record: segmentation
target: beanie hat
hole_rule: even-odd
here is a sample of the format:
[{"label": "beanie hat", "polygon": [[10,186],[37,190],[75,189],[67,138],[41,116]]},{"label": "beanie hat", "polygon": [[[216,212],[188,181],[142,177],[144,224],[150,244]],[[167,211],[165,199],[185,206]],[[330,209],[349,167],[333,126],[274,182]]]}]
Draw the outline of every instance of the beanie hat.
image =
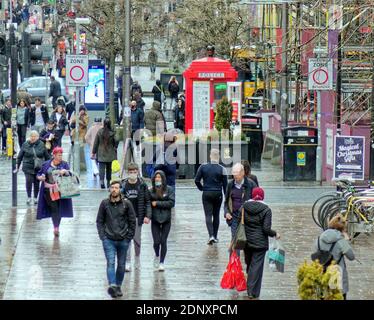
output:
[{"label": "beanie hat", "polygon": [[260,201],[264,200],[264,190],[262,188],[258,187],[254,188],[253,187],[252,194],[252,199],[255,200],[260,200]]}]

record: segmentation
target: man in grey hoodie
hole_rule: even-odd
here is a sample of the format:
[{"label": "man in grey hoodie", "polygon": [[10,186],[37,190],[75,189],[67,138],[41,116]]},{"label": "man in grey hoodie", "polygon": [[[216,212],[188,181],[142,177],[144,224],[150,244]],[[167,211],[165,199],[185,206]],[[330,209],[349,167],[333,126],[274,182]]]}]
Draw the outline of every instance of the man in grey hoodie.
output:
[{"label": "man in grey hoodie", "polygon": [[349,242],[349,237],[345,231],[345,225],[344,218],[339,214],[330,220],[328,225],[328,229],[323,232],[320,236],[315,242],[315,249],[318,250],[318,241],[319,239],[320,250],[325,251],[329,251],[333,244],[335,244],[331,252],[333,258],[342,269],[342,284],[343,296],[345,300],[349,289],[348,282],[348,274],[346,266],[344,257],[346,257],[351,261],[355,259],[355,256]]}]

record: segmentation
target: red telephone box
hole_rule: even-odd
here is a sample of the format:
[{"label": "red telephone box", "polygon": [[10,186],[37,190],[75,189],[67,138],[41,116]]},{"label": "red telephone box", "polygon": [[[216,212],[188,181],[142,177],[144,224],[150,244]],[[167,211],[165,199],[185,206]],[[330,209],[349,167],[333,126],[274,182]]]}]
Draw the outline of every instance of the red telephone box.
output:
[{"label": "red telephone box", "polygon": [[228,61],[212,57],[205,58],[193,61],[183,74],[185,81],[186,98],[185,111],[185,132],[188,133],[193,130],[197,134],[213,128],[214,116],[214,106],[223,96],[227,96],[227,82],[231,82],[236,81],[238,74],[237,72]]}]

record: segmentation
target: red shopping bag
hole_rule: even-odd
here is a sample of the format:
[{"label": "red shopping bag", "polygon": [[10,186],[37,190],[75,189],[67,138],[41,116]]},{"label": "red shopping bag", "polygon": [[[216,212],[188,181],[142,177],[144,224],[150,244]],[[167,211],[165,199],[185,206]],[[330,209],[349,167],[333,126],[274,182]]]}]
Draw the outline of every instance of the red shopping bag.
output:
[{"label": "red shopping bag", "polygon": [[50,189],[50,196],[52,201],[56,201],[60,199],[60,192],[59,192],[57,187],[53,187],[51,188]]},{"label": "red shopping bag", "polygon": [[233,268],[233,272],[235,280],[235,286],[238,292],[239,291],[245,291],[247,288],[246,280],[242,267],[241,262],[239,257],[235,254],[235,262]]},{"label": "red shopping bag", "polygon": [[235,257],[237,257],[237,256],[234,250],[232,254],[231,254],[229,262],[223,275],[221,281],[221,288],[226,289],[231,289],[235,288],[235,279],[234,275],[233,270],[235,263]]}]

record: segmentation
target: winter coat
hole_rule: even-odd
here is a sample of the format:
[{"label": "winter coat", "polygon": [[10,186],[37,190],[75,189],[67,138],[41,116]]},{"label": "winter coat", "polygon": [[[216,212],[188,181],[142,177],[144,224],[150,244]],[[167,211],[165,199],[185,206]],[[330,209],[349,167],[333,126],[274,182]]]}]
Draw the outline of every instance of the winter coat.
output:
[{"label": "winter coat", "polygon": [[[28,139],[22,146],[17,158],[17,167],[19,168],[22,162],[22,171],[26,174],[38,174],[34,167],[34,162],[35,156],[44,160],[49,160],[50,157],[42,141],[38,139],[33,145]],[[35,154],[33,153],[35,149]]]},{"label": "winter coat", "polygon": [[94,142],[97,134],[100,129],[104,127],[103,126],[101,123],[94,123],[88,130],[85,136],[85,140],[88,145],[89,143],[90,148],[90,152],[92,153]]},{"label": "winter coat", "polygon": [[136,101],[137,105],[137,108],[142,110],[144,112],[145,103],[143,99],[140,99]]},{"label": "winter coat", "polygon": [[104,162],[108,163],[113,161],[117,159],[117,153],[118,141],[116,140],[115,133],[114,131],[110,131],[109,134],[109,139],[108,144],[106,147],[104,144],[104,128],[103,128],[98,131],[98,132],[95,139],[93,148],[92,153],[97,155],[97,158],[99,162]]},{"label": "winter coat", "polygon": [[[195,179],[195,183],[200,191],[205,191],[222,192],[222,189],[225,194],[227,187],[227,174],[226,170],[223,166],[218,163],[211,162],[211,163],[202,164],[199,168],[196,174]],[[202,185],[201,180],[204,180]]]},{"label": "winter coat", "polygon": [[[249,200],[243,204],[244,212],[244,218],[245,230],[247,241],[247,246],[254,249],[258,249],[267,250],[269,245],[268,237],[275,237],[277,232],[271,229],[272,223],[272,212],[268,205],[260,201]],[[241,218],[241,214],[239,214],[237,219],[240,220]]]},{"label": "winter coat", "polygon": [[178,99],[178,94],[180,90],[179,84],[175,81],[170,81],[172,82],[169,82],[168,86],[168,90],[170,94],[171,97],[176,99],[177,97]]},{"label": "winter coat", "polygon": [[[46,183],[42,182],[40,192],[39,194],[44,196],[39,197],[37,212],[37,218],[38,220],[52,217],[51,214],[48,210],[48,207],[46,203],[44,195],[45,188],[45,184]],[[59,213],[62,218],[72,218],[73,214],[72,199],[62,199],[58,200],[59,204]],[[37,175],[40,176],[44,174],[46,176],[48,175],[48,171],[52,166],[52,159],[43,164],[42,168]],[[64,170],[70,170],[69,164],[63,160],[56,168],[58,170],[66,169]]]},{"label": "winter coat", "polygon": [[[138,185],[138,195],[137,199],[138,207],[134,208],[138,221],[138,225],[142,225],[145,217],[151,219],[152,215],[150,196],[150,195],[147,184],[145,183],[143,179],[139,178],[138,178],[140,183]],[[126,192],[125,188],[128,181],[128,179],[126,179],[122,181],[121,186],[121,190],[122,194],[125,194]]]},{"label": "winter coat", "polygon": [[183,105],[180,109],[178,106],[175,109],[174,127],[183,131],[184,133],[185,127],[185,109]]},{"label": "winter coat", "polygon": [[[232,192],[233,188],[235,188],[234,184],[235,182],[236,181],[232,180],[228,183],[227,189],[225,194],[224,211],[224,213],[225,217],[227,213],[234,215],[232,201]],[[245,176],[244,178],[242,194],[242,201],[243,205],[244,203],[252,198],[252,191],[256,186],[253,181],[248,179]]]},{"label": "winter coat", "polygon": [[[48,110],[46,106],[44,105],[43,105],[39,108],[41,108],[41,112],[44,123],[45,124],[48,122],[49,118]],[[31,107],[30,112],[30,116],[29,114],[30,120],[30,125],[33,126],[35,125],[36,119],[36,107],[34,106],[35,107]]]},{"label": "winter coat", "polygon": [[97,228],[100,239],[103,240],[108,239],[116,241],[128,240],[129,241],[133,239],[135,233],[136,223],[136,218],[134,209],[130,201],[126,199],[122,198],[120,202],[112,202],[109,198],[102,201],[100,205],[96,221]]},{"label": "winter coat", "polygon": [[50,85],[49,97],[57,98],[61,96],[61,87],[60,83],[56,80],[55,80],[51,82]]},{"label": "winter coat", "polygon": [[166,179],[165,174],[161,171],[155,171],[155,175],[159,173],[162,178],[162,185],[165,191],[161,197],[158,197],[154,183],[154,178],[152,181],[152,187],[150,190],[150,194],[151,202],[156,201],[156,207],[152,207],[152,220],[153,220],[159,223],[163,223],[167,222],[171,220],[171,210],[175,205],[175,195],[174,191],[171,187],[166,185]]},{"label": "winter coat", "polygon": [[[164,148],[163,152],[159,152],[162,150],[157,149],[153,159],[154,165],[154,170],[160,170],[165,173],[166,178],[166,182],[168,186],[176,186],[176,178],[177,164],[176,166],[177,158],[177,148],[176,148],[170,147],[171,143],[172,142],[164,142]],[[169,151],[169,146],[171,150]],[[172,154],[170,151],[174,151],[172,152]]]},{"label": "winter coat", "polygon": [[[79,118],[79,139],[80,143],[85,142],[85,137],[87,132],[87,128],[89,123],[89,117],[87,113],[80,117]],[[75,138],[76,132],[76,126],[73,130],[72,128],[71,135],[72,140],[74,143],[76,136]],[[75,124],[76,119],[75,114],[71,117],[71,118],[70,122]]]},{"label": "winter coat", "polygon": [[[346,257],[351,261],[355,259],[355,256],[351,247],[348,241],[344,238],[343,234],[339,231],[334,229],[326,229],[320,236],[320,248],[325,251],[329,251],[333,243],[336,243],[331,253],[335,261],[339,262],[339,266],[341,267],[342,271],[343,293],[347,293],[349,291],[348,274],[346,266],[344,257]],[[315,242],[315,251],[319,250],[318,249],[317,240]]]},{"label": "winter coat", "polygon": [[[25,124],[23,125],[29,126],[30,120],[30,111],[28,107],[25,107],[25,114],[24,118],[25,120]],[[18,116],[16,116],[16,122],[18,126]],[[22,107],[17,107],[17,111],[18,113],[18,109]]]},{"label": "winter coat", "polygon": [[11,123],[12,113],[12,109],[4,106],[1,110],[1,122],[4,126],[6,124],[3,122],[7,122],[8,124],[7,123],[8,127]]},{"label": "winter coat", "polygon": [[161,111],[161,105],[158,101],[154,101],[151,109],[146,112],[145,115],[144,120],[145,124],[145,128],[151,131],[153,136],[155,136],[158,132],[159,134],[165,132],[166,126],[164,117]]},{"label": "winter coat", "polygon": [[48,140],[51,134],[55,135],[54,136],[54,139],[50,140],[51,146],[51,148],[46,150],[49,152],[47,153],[51,154],[54,148],[58,146],[58,134],[55,129],[49,130],[46,128],[44,128],[40,133],[40,139],[44,144],[46,147],[47,138]]},{"label": "winter coat", "polygon": [[152,92],[154,96],[154,101],[158,101],[161,104],[162,103],[161,98],[162,93],[166,94],[165,93],[165,91],[162,85],[160,86],[155,85],[152,90]]},{"label": "winter coat", "polygon": [[138,108],[134,109],[136,110],[131,110],[131,129],[133,133],[139,129],[143,129],[144,127],[144,112],[142,109]]},{"label": "winter coat", "polygon": [[59,121],[57,121],[56,111],[55,113],[54,111],[51,115],[50,119],[54,121],[56,124],[56,131],[60,131],[64,132],[66,129],[67,124],[68,126],[68,121],[65,115],[63,114]]}]

